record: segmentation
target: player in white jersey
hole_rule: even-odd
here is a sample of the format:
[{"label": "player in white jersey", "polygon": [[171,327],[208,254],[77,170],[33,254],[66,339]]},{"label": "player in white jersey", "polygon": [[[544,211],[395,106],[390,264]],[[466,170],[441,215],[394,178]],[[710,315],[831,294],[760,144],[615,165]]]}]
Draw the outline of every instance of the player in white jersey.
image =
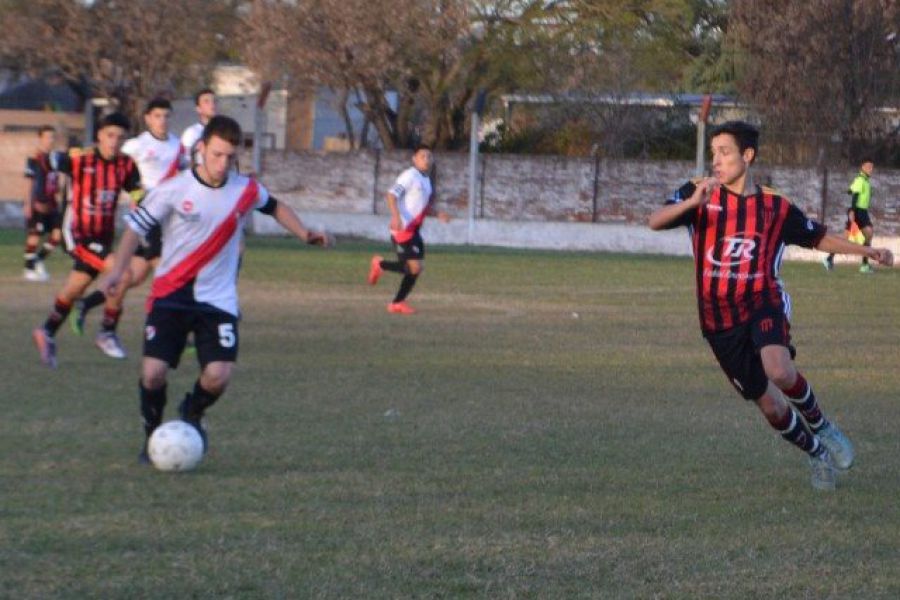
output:
[{"label": "player in white jersey", "polygon": [[385,196],[391,214],[390,229],[391,239],[398,257],[398,261],[388,261],[377,255],[371,259],[368,283],[374,286],[385,270],[396,272],[403,275],[399,288],[392,302],[387,305],[388,312],[398,314],[412,314],[416,311],[405,301],[423,270],[425,248],[420,229],[426,216],[434,213],[443,222],[449,222],[450,218],[447,213],[433,211],[433,189],[429,175],[433,162],[433,156],[429,147],[420,144],[413,152],[412,166],[402,172]]},{"label": "player in white jersey", "polygon": [[181,139],[182,146],[189,162],[194,161],[199,161],[201,158],[195,155],[196,146],[201,138],[205,126],[217,113],[217,109],[215,93],[210,88],[205,88],[195,93],[195,106],[198,116],[199,122],[187,127],[182,134]]},{"label": "player in white jersey", "polygon": [[[172,177],[188,165],[179,139],[169,131],[169,121],[172,109],[170,101],[163,98],[155,98],[149,102],[144,112],[144,121],[147,129],[139,135],[126,141],[122,148],[122,152],[132,157],[138,167],[140,173],[143,192],[148,192],[165,180]],[[161,250],[160,232],[158,227],[148,233],[144,242],[139,247],[130,264],[131,278],[131,288],[141,285],[159,258]],[[79,335],[83,334],[85,321],[90,310],[103,303],[105,299],[103,293],[98,290],[75,303],[76,315],[71,321],[72,330]],[[125,355],[123,348],[110,345],[103,350],[110,356],[121,358]]]},{"label": "player in white jersey", "polygon": [[[230,380],[238,349],[238,314],[237,275],[243,224],[253,208],[271,216],[288,231],[308,244],[329,245],[330,237],[325,233],[308,230],[290,206],[276,200],[257,182],[231,170],[242,139],[241,127],[232,119],[218,115],[208,123],[197,149],[204,160],[193,169],[182,173],[156,187],[125,219],[128,225],[116,253],[117,264],[125,266],[137,247],[141,236],[157,225],[161,226],[163,243],[161,262],[157,267],[148,299],[140,389],[140,404],[147,438],[161,422],[166,399],[167,372],[171,368],[177,368],[188,334],[193,332],[201,371],[192,390],[179,405],[180,417],[197,428],[206,443],[206,432],[200,421],[204,413],[224,392]],[[119,286],[127,267],[114,268],[100,284],[107,293]],[[140,459],[147,462],[146,441]]]}]

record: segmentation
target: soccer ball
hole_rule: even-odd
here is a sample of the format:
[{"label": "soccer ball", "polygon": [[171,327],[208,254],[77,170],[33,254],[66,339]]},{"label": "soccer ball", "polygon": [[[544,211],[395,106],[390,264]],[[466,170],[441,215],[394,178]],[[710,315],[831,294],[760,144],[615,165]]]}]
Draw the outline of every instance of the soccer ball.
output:
[{"label": "soccer ball", "polygon": [[149,457],[153,465],[158,469],[164,471],[187,471],[193,469],[201,462],[203,455],[203,444],[200,434],[192,425],[180,420],[172,420],[156,428],[149,439],[148,448]]}]

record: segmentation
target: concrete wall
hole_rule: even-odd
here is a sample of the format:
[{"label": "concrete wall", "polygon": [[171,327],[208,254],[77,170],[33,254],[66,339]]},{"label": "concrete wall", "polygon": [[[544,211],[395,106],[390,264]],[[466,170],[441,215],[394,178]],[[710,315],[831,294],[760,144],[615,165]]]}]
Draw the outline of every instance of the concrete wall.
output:
[{"label": "concrete wall", "polygon": [[[619,161],[549,156],[492,155],[482,155],[476,209],[479,218],[507,221],[540,221],[594,223],[641,223],[677,187],[693,173],[693,163],[673,161]],[[266,154],[262,181],[278,196],[302,211],[343,212],[354,214],[387,214],[383,195],[395,178],[409,163],[409,153],[361,151],[343,154],[289,153],[271,152]],[[825,221],[832,228],[842,228],[848,200],[846,189],[856,170],[852,169],[831,170],[827,173],[813,168],[786,168],[761,164],[754,169],[757,182],[774,186],[813,218],[821,219],[824,199]],[[464,153],[440,153],[436,157],[435,189],[443,208],[457,217],[467,213],[468,159]],[[893,235],[900,234],[900,170],[878,170],[873,175],[873,216],[878,232]]]}]

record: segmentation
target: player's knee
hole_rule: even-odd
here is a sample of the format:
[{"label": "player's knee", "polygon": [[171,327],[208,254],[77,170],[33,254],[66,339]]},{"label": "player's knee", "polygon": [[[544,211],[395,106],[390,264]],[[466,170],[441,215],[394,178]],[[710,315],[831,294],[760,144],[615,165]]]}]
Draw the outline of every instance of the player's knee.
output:
[{"label": "player's knee", "polygon": [[406,270],[408,274],[413,276],[417,276],[423,271],[424,267],[421,262],[415,261],[410,261],[406,263]]},{"label": "player's knee", "polygon": [[231,370],[230,365],[224,364],[211,363],[203,369],[200,381],[202,387],[211,393],[218,395],[224,393],[230,380]]},{"label": "player's knee", "polygon": [[142,370],[141,382],[144,388],[150,390],[157,390],[163,387],[166,383],[166,370],[160,370],[146,369],[146,368]]},{"label": "player's knee", "polygon": [[796,371],[790,363],[779,362],[777,364],[766,366],[766,376],[779,388],[784,389],[791,387],[794,383],[796,379]]}]

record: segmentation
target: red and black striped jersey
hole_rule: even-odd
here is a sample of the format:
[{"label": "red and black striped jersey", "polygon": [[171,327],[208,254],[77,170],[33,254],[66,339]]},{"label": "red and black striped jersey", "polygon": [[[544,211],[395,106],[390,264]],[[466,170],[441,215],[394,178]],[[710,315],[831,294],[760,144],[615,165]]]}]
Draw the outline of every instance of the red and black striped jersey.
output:
[{"label": "red and black striped jersey", "polygon": [[114,239],[116,210],[119,196],[123,190],[130,192],[140,189],[140,176],[135,163],[132,158],[124,154],[120,154],[111,159],[104,159],[96,148],[70,150],[60,169],[71,177],[71,188],[70,203],[67,209],[66,221],[76,242],[90,239],[110,243]]},{"label": "red and black striped jersey", "polygon": [[[791,299],[784,289],[779,273],[786,245],[793,244],[809,248],[816,247],[826,233],[826,226],[808,218],[785,198],[772,189],[757,187],[755,194],[740,196],[721,186],[711,194],[710,201],[696,210],[688,211],[670,227],[687,226],[690,232],[695,263],[695,274],[700,321],[703,332],[723,331],[747,322],[760,309],[777,309],[790,318]],[[688,182],[673,194],[666,204],[678,203],[690,198],[696,188],[692,182]]]}]

